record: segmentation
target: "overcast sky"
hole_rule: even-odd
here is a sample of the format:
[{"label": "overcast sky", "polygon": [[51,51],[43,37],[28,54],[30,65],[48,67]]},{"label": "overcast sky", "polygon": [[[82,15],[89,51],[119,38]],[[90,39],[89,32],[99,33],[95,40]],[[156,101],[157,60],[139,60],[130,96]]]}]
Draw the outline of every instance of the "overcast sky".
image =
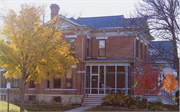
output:
[{"label": "overcast sky", "polygon": [[133,5],[139,1],[137,0],[4,0],[3,8],[7,10],[10,9],[17,11],[21,9],[21,4],[27,3],[28,4],[42,5],[46,5],[46,21],[50,19],[50,6],[51,4],[55,4],[59,5],[60,9],[59,15],[60,14],[67,14],[67,17],[72,17],[72,16],[76,18],[80,16],[81,17],[87,17],[104,16],[123,15],[126,17],[128,17],[131,11],[132,13],[135,6]]}]

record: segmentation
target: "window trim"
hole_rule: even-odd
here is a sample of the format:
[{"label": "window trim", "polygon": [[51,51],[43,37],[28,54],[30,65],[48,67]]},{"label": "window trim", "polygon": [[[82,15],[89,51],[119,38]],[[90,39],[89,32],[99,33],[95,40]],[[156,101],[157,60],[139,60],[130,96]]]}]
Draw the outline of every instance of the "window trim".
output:
[{"label": "window trim", "polygon": [[[98,42],[98,58],[97,56],[98,59],[103,58],[103,59],[106,58],[106,40],[104,39],[99,39]],[[104,47],[105,52],[105,56],[99,56],[99,42],[103,40],[105,43],[105,49]]]}]

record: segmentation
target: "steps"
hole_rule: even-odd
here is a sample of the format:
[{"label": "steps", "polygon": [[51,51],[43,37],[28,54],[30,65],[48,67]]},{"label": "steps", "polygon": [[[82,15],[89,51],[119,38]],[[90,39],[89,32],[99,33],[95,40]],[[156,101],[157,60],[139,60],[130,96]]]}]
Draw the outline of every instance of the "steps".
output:
[{"label": "steps", "polygon": [[101,100],[104,98],[105,98],[106,95],[101,95],[97,94],[95,95],[85,95],[84,100],[83,98],[83,103],[85,107],[94,107],[102,104]]}]

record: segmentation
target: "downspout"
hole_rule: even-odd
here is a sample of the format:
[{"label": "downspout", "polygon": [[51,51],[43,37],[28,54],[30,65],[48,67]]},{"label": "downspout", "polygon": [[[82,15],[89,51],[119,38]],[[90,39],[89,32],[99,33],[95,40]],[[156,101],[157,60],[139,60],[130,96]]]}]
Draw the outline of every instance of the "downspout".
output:
[{"label": "downspout", "polygon": [[81,95],[83,95],[83,29],[81,27],[81,29],[82,35],[81,33],[82,37],[82,70],[81,83]]},{"label": "downspout", "polygon": [[[136,49],[135,51],[136,45],[136,37],[134,37],[134,74],[135,72],[135,63],[136,53],[135,55]],[[132,87],[130,88],[132,89]],[[131,91],[132,94],[132,90]],[[132,80],[132,79],[131,78],[131,80]],[[134,83],[135,85],[135,82]],[[134,94],[135,96],[135,93]]]}]

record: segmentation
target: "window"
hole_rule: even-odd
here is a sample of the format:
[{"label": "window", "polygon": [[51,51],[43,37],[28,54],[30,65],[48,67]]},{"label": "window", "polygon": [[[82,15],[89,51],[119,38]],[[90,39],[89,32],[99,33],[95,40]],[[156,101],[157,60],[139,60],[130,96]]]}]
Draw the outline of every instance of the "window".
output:
[{"label": "window", "polygon": [[136,40],[136,56],[138,59],[139,47],[139,40]]},{"label": "window", "polygon": [[[75,39],[68,39],[68,43],[69,43],[71,48],[70,51],[75,51]],[[75,56],[75,54],[73,53],[74,58]]]},{"label": "window", "polygon": [[13,78],[12,79],[12,87],[14,88],[18,88],[19,86],[19,81],[17,77]]},{"label": "window", "polygon": [[141,41],[141,59],[143,59],[143,43]]},{"label": "window", "polygon": [[61,80],[59,76],[54,76],[54,88],[61,88]]},{"label": "window", "polygon": [[147,48],[147,45],[145,45],[145,49],[144,50],[145,56],[144,56],[146,60],[147,53],[146,55]]},{"label": "window", "polygon": [[57,102],[61,102],[62,100],[60,96],[56,97],[53,97],[54,101]]},{"label": "window", "polygon": [[105,57],[105,40],[99,40],[99,45],[98,56],[101,57]]},{"label": "window", "polygon": [[1,75],[0,80],[0,85],[1,83],[0,88],[6,88],[6,80],[4,75],[3,77],[3,72],[1,71],[0,77]]},{"label": "window", "polygon": [[32,79],[29,83],[29,88],[35,88],[35,85],[33,80]]},{"label": "window", "polygon": [[72,88],[72,71],[70,70],[68,70],[66,76],[66,88]]},{"label": "window", "polygon": [[36,100],[36,96],[34,95],[30,95],[28,97],[30,102],[31,101],[35,101]]},{"label": "window", "polygon": [[1,101],[6,101],[6,95],[2,94],[1,95]]},{"label": "window", "polygon": [[89,55],[90,53],[89,54],[90,50],[89,52],[90,44],[90,39],[87,39],[87,57],[89,57]]},{"label": "window", "polygon": [[98,74],[98,66],[92,66],[92,74]]},{"label": "window", "polygon": [[47,80],[47,88],[51,87],[50,86],[50,82],[51,81]]}]

